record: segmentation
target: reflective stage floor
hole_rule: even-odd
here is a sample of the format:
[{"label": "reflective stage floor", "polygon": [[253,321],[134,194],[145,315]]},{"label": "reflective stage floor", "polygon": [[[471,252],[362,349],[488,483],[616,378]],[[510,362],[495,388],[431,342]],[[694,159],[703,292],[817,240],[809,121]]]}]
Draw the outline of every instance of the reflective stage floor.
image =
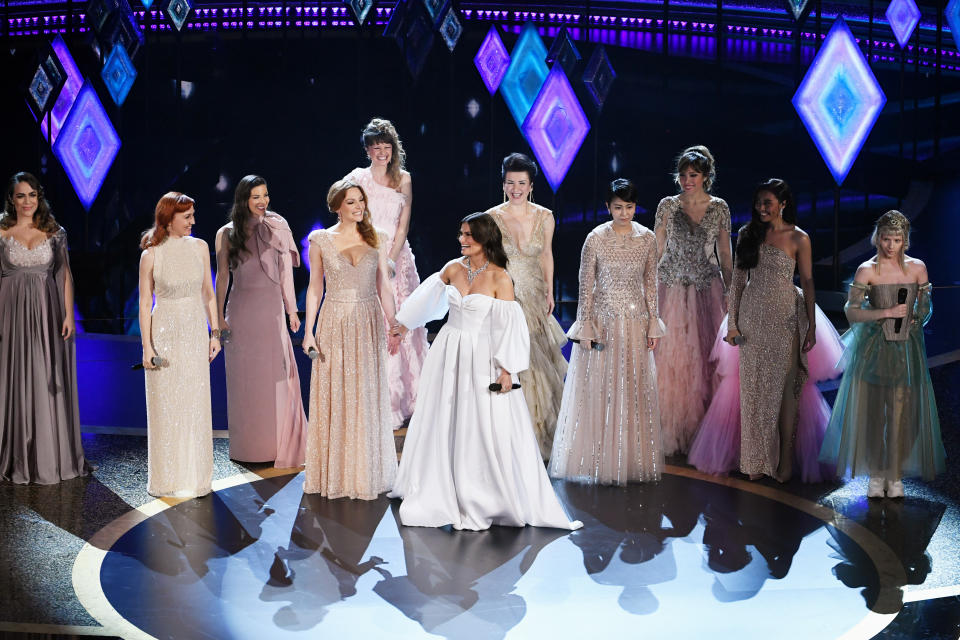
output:
[{"label": "reflective stage floor", "polygon": [[0,484],[0,636],[21,638],[81,636],[183,638],[521,638],[558,637],[811,639],[816,638],[957,638],[960,633],[960,511],[956,479],[958,362],[934,370],[951,470],[933,485],[909,481],[905,500],[866,500],[864,483],[809,485],[705,476],[674,459],[660,483],[616,488],[554,483],[570,514],[586,523],[581,531],[498,528],[480,533],[398,526],[395,501],[328,500],[302,494],[302,474],[256,465],[242,467],[227,459],[226,439],[215,440],[215,495],[191,501],[154,500],[145,494],[145,437],[86,433],[87,456],[101,464],[95,476],[48,487]]}]

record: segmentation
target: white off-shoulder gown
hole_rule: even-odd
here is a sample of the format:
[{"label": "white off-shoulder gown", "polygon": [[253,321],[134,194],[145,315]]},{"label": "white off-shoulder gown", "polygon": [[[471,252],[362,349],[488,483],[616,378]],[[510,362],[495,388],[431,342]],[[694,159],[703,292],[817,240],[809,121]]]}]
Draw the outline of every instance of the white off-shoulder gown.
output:
[{"label": "white off-shoulder gown", "polygon": [[483,530],[493,525],[520,526],[528,525],[569,529],[579,529],[583,524],[569,519],[554,491],[545,470],[521,389],[502,394],[488,390],[503,368],[514,375],[527,368],[529,360],[529,337],[523,313],[517,302],[499,300],[483,294],[463,295],[435,274],[422,283],[404,303],[396,317],[399,323],[411,329],[449,314],[448,321],[439,332],[428,353],[419,382],[417,405],[410,422],[396,481],[389,496],[403,498],[399,513],[402,525],[436,527],[450,525],[457,529]]}]

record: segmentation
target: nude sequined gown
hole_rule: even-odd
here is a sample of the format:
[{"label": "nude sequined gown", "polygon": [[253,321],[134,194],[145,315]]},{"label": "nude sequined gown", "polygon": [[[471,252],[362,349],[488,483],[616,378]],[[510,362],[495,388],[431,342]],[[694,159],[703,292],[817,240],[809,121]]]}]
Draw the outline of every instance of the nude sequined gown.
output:
[{"label": "nude sequined gown", "polygon": [[[577,319],[567,335],[581,342],[573,346],[550,464],[550,476],[588,483],[624,485],[632,481],[654,481],[660,478],[664,456],[658,407],[657,376],[653,352],[647,348],[647,338],[663,337],[666,329],[658,314],[657,289],[657,244],[654,233],[636,222],[630,235],[619,235],[609,222],[589,233],[582,251]],[[591,341],[603,345],[603,350],[589,348]]]},{"label": "nude sequined gown", "polygon": [[550,211],[532,204],[536,218],[531,236],[525,247],[521,247],[508,229],[498,206],[488,210],[500,229],[503,237],[503,245],[509,259],[507,270],[514,282],[516,299],[524,313],[530,335],[530,361],[528,370],[520,372],[519,377],[542,456],[546,460],[550,457],[562,395],[567,363],[560,350],[567,341],[562,329],[553,315],[547,312],[546,287],[540,262],[545,240],[543,225]]},{"label": "nude sequined gown", "polygon": [[[369,246],[356,265],[337,249],[329,232],[322,230],[310,233],[309,241],[321,249],[326,289],[316,328],[316,341],[320,355],[312,364],[304,492],[321,494],[330,498],[349,497],[369,500],[392,488],[397,473],[397,459],[390,414],[386,367],[387,356],[385,323],[377,291],[378,250]],[[385,251],[386,235],[380,234],[381,250]]]},{"label": "nude sequined gown", "polygon": [[153,275],[156,301],[152,313],[152,343],[157,355],[168,362],[165,366],[145,372],[148,437],[148,493],[157,497],[191,497],[205,495],[211,491],[213,459],[208,326],[201,293],[204,276],[203,253],[207,246],[201,241],[188,236],[179,238],[169,237],[154,249]]}]

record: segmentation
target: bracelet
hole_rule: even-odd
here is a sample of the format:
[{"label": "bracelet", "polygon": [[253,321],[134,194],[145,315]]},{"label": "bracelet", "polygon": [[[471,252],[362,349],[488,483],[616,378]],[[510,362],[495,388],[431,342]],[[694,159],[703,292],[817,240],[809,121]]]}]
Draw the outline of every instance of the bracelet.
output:
[{"label": "bracelet", "polygon": [[210,338],[215,338],[220,341],[221,335],[221,330],[219,329],[212,329],[210,332]]}]

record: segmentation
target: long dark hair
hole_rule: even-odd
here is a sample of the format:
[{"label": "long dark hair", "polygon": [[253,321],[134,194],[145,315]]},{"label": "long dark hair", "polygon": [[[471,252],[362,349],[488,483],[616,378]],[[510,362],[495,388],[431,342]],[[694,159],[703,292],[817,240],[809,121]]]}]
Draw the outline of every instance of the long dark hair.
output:
[{"label": "long dark hair", "polygon": [[17,216],[14,201],[14,191],[17,185],[22,182],[28,183],[37,194],[38,204],[33,216],[35,228],[47,234],[54,234],[61,228],[52,214],[51,207],[46,199],[44,190],[40,182],[33,174],[26,172],[18,172],[12,176],[9,182],[4,203],[3,215],[0,219],[0,229],[9,229],[17,222]]},{"label": "long dark hair", "polygon": [[797,211],[795,199],[789,185],[781,179],[771,178],[758,184],[753,193],[751,221],[739,229],[736,251],[736,266],[741,269],[748,270],[756,267],[759,260],[759,246],[764,242],[770,223],[762,221],[756,205],[758,196],[764,192],[772,193],[783,206],[782,217],[787,224],[796,224],[796,217]]},{"label": "long dark hair", "polygon": [[502,243],[502,234],[497,224],[489,214],[481,212],[475,212],[463,218],[460,224],[467,223],[474,240],[480,244],[488,261],[502,268],[507,268],[508,258]]},{"label": "long dark hair", "polygon": [[247,251],[246,244],[248,237],[247,224],[253,215],[250,211],[248,202],[253,188],[266,185],[265,179],[257,175],[250,174],[242,178],[235,188],[234,200],[229,213],[229,218],[233,225],[232,231],[228,235],[228,262],[231,269],[236,268],[240,262],[241,255]]}]

